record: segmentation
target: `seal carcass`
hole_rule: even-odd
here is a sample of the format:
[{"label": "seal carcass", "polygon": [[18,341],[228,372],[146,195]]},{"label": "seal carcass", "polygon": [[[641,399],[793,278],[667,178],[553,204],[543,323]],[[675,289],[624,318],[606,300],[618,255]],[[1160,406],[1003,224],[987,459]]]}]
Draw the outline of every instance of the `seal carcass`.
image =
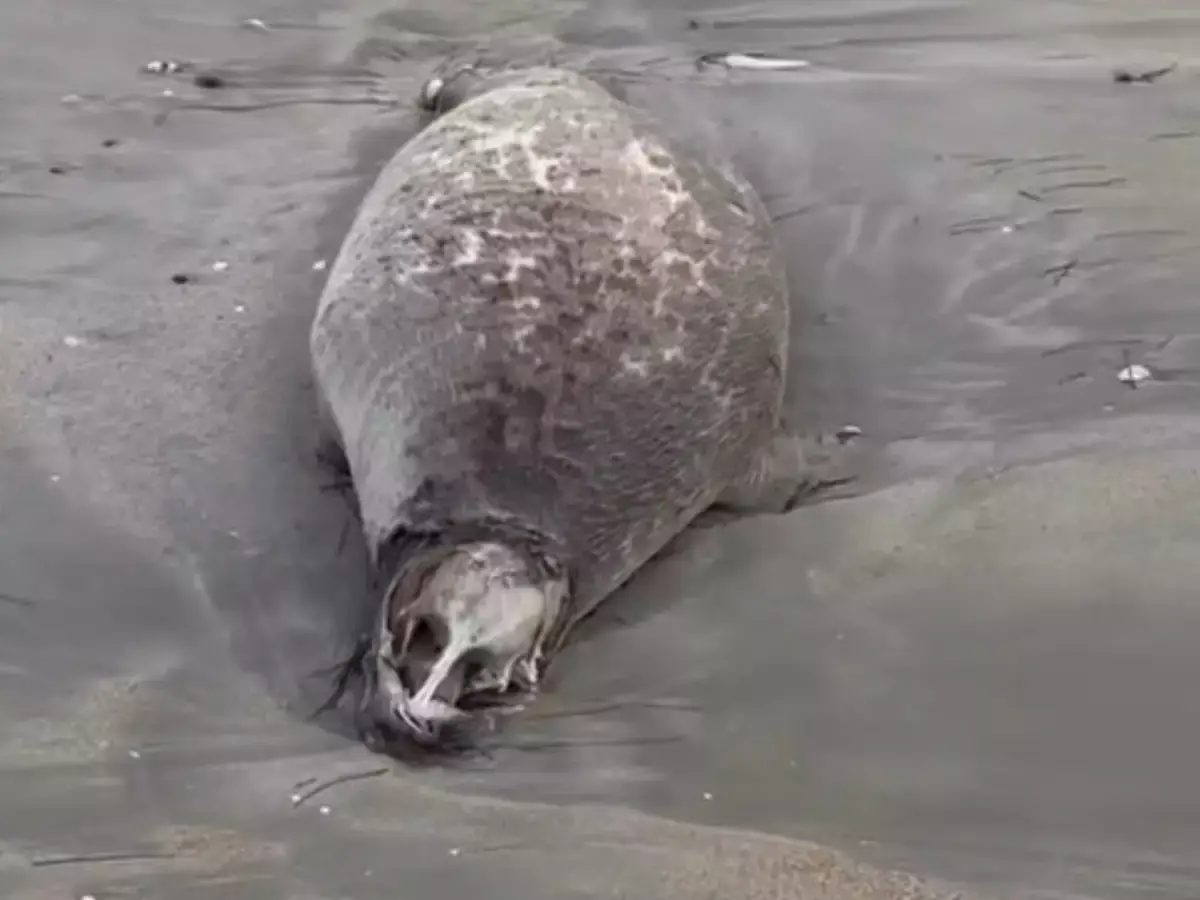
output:
[{"label": "seal carcass", "polygon": [[389,161],[363,203],[330,274],[311,330],[311,350],[324,416],[351,475],[368,550],[387,583],[363,667],[359,725],[367,742],[385,750],[398,740],[436,741],[477,704],[536,689],[543,665],[572,627],[714,503],[750,510],[781,508],[809,480],[803,441],[780,430],[789,316],[785,278],[761,200],[730,169],[686,150],[659,132],[650,118],[580,74],[549,67],[489,73],[472,72],[424,92],[439,113]]}]

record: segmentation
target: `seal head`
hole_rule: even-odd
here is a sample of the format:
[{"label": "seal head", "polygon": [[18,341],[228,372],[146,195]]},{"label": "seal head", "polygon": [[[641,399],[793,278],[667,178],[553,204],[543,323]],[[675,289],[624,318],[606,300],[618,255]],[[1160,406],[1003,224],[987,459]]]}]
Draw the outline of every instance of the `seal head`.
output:
[{"label": "seal head", "polygon": [[380,606],[364,668],[366,676],[358,727],[368,745],[389,753],[408,739],[424,745],[439,745],[470,717],[463,707],[504,703],[511,692],[532,692],[538,684],[546,640],[563,607],[568,585],[560,570],[499,542],[473,542],[419,552],[395,577]]}]

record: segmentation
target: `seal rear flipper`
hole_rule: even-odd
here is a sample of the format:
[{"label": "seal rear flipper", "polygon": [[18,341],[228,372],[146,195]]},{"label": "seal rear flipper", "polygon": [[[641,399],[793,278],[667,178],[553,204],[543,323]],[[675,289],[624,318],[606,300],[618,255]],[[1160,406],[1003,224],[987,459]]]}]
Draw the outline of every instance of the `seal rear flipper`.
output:
[{"label": "seal rear flipper", "polygon": [[707,518],[712,513],[753,515],[787,513],[811,499],[825,496],[830,489],[850,483],[856,478],[854,460],[858,435],[856,430],[844,430],[836,433],[806,434],[780,431],[751,462],[743,475],[726,486],[711,507],[702,515]]}]

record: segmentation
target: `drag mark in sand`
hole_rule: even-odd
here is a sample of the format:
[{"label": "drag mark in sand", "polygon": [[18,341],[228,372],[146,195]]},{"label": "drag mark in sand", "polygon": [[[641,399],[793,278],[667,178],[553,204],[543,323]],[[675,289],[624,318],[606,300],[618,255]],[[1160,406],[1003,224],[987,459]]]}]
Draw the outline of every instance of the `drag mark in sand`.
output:
[{"label": "drag mark in sand", "polygon": [[299,98],[283,99],[243,104],[185,103],[170,107],[157,115],[154,119],[154,125],[163,125],[172,112],[189,111],[250,112],[280,107],[309,104],[316,105],[370,105],[394,107],[398,105],[395,100],[376,97],[360,97],[356,98]]},{"label": "drag mark in sand", "polygon": [[102,862],[121,862],[160,859],[174,859],[177,855],[163,852],[97,852],[91,853],[36,857],[29,862],[35,868],[42,868],[65,865],[97,863]]},{"label": "drag mark in sand", "polygon": [[1111,178],[1102,180],[1067,182],[1062,184],[1049,186],[1042,189],[1042,193],[1048,193],[1065,190],[1074,189],[1095,188],[1114,187],[1127,183],[1128,179],[1121,177],[1113,177]]},{"label": "drag mark in sand", "polygon": [[315,796],[337,785],[381,776],[386,774],[391,770],[387,767],[378,767],[367,771],[347,773],[321,781],[314,779],[309,779],[298,784],[297,789],[306,785],[312,785],[309,789],[302,792],[294,793],[291,798],[292,806],[298,807]]}]

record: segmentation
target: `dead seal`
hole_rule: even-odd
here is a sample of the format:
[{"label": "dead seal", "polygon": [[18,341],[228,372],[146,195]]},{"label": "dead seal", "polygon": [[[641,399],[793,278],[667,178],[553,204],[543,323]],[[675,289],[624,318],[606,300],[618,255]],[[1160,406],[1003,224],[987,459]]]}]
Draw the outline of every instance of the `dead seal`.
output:
[{"label": "dead seal", "polygon": [[767,213],[754,191],[728,168],[688,151],[658,131],[652,120],[579,73],[537,67],[487,73],[473,71],[424,87],[419,101],[437,115],[390,160],[365,199],[330,272],[311,330],[311,354],[325,422],[351,476],[369,554],[387,584],[362,664],[359,728],[366,743],[388,753],[412,741],[438,744],[480,706],[535,691],[546,663],[576,624],[714,504],[743,511],[784,510],[815,481],[809,442],[781,426],[789,324],[788,291]]}]

